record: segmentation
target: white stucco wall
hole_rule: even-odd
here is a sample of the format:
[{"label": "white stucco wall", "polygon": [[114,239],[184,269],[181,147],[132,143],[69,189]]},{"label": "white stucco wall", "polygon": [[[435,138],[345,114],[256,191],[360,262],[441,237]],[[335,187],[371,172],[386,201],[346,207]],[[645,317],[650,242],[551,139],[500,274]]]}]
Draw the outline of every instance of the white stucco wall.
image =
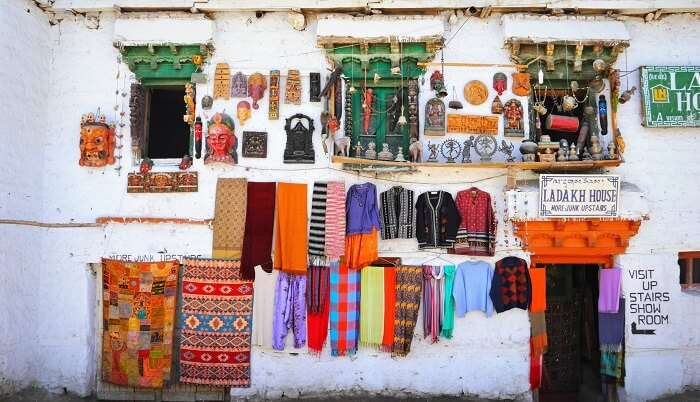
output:
[{"label": "white stucco wall", "polygon": [[[12,96],[12,101],[5,102],[4,117],[0,123],[0,136],[5,150],[0,173],[0,217],[32,220],[41,218],[41,185],[43,178],[43,141],[45,130],[51,50],[49,44],[50,29],[45,14],[29,1],[22,0],[4,3],[0,15],[0,52],[4,55],[0,72],[0,86],[8,99]],[[39,253],[43,231],[33,227],[0,225],[0,322],[0,383],[0,394],[26,386],[35,378],[36,367],[33,363],[36,335],[34,331],[34,320],[38,315],[35,301],[38,294],[36,279],[40,269]]]},{"label": "white stucco wall", "polygon": [[[312,166],[284,165],[281,158],[285,143],[284,118],[300,111],[315,117],[317,126],[322,104],[305,102],[299,106],[281,104],[281,120],[271,123],[267,118],[267,96],[242,129],[268,132],[268,159],[241,159],[238,167],[205,166],[197,159],[192,169],[199,171],[199,192],[186,194],[126,194],[126,172],[132,170],[128,126],[125,131],[122,175],[110,167],[103,169],[78,167],[78,124],[81,114],[98,109],[109,110],[114,106],[115,75],[129,71],[117,63],[118,51],[113,47],[115,14],[102,13],[98,29],[88,29],[81,16],[70,16],[50,28],[50,49],[39,40],[33,62],[51,68],[50,81],[40,87],[34,107],[48,115],[43,124],[30,131],[19,124],[14,132],[25,132],[32,142],[43,147],[43,163],[12,175],[0,173],[1,182],[24,192],[27,182],[41,198],[31,210],[41,210],[42,214],[20,211],[8,215],[17,219],[39,218],[51,222],[92,222],[99,216],[127,216],[211,218],[217,177],[246,177],[250,180],[304,182],[311,185],[315,180],[342,179],[348,184],[371,180],[383,191],[395,182],[362,178],[353,173],[329,169],[316,129],[316,163]],[[2,355],[16,347],[32,345],[26,361],[8,372],[30,375],[45,387],[89,394],[95,379],[94,278],[86,265],[108,255],[210,254],[212,230],[204,226],[111,224],[103,228],[49,229],[1,229],[21,233],[19,252],[7,255],[6,266],[20,260],[36,271],[16,271],[16,286],[29,294],[8,293],[22,311],[7,316],[17,321],[26,314],[36,317],[35,324],[8,335],[9,343],[0,337],[0,379],[5,374]],[[688,312],[697,310],[697,297],[680,293],[675,253],[679,250],[699,250],[696,177],[699,169],[694,152],[698,129],[649,130],[641,128],[639,95],[619,109],[619,126],[627,142],[626,164],[611,170],[642,189],[649,196],[650,220],[643,223],[627,254],[618,258],[622,267],[654,267],[673,300],[667,328],[642,340],[628,332],[626,393],[634,401],[681,390],[685,385],[700,385],[698,321]],[[253,349],[253,388],[233,391],[236,395],[289,396],[345,391],[396,392],[419,394],[470,394],[496,398],[528,398],[529,326],[525,311],[512,311],[488,319],[476,312],[456,321],[455,338],[432,345],[416,337],[409,357],[395,360],[385,354],[362,350],[356,358],[332,358],[325,353],[320,358]],[[286,14],[271,13],[258,20],[254,14],[221,13],[213,15],[215,53],[206,72],[211,75],[215,63],[228,61],[233,71],[266,73],[271,69],[301,69],[304,100],[308,97],[308,72],[326,70],[328,66],[322,52],[316,46],[316,25],[313,18],[304,32],[293,31],[286,21]],[[673,16],[647,25],[640,18],[624,22],[630,32],[629,71],[642,64],[700,64],[695,45],[700,39],[700,25],[695,17]],[[404,182],[417,193],[437,188],[453,192],[475,185],[493,195],[499,220],[497,255],[490,262],[512,254],[526,257],[503,228],[505,171],[478,169],[427,169],[420,174],[391,176],[391,180]],[[484,20],[471,18],[445,48],[445,62],[508,63],[499,16]],[[480,79],[490,86],[492,73],[509,69],[445,69],[448,88],[454,85],[467,113],[487,113],[492,97],[483,106],[471,107],[464,101],[460,89],[467,80]],[[415,240],[380,242],[384,255],[401,255],[407,263],[421,263],[430,257],[417,251]],[[236,101],[217,100],[208,115],[225,110],[234,115]],[[659,378],[654,372],[657,360],[673,374]],[[421,119],[429,85],[427,76],[421,97]],[[198,85],[197,96],[211,93],[211,85]],[[17,66],[27,83],[37,82]],[[625,291],[638,285],[625,278]],[[49,31],[45,19],[37,31]],[[632,74],[629,81],[638,86],[638,75]],[[30,109],[17,107],[16,115],[21,115]],[[458,25],[444,33],[450,39]],[[33,243],[40,253],[23,245]],[[30,373],[30,366],[43,368]]]}]

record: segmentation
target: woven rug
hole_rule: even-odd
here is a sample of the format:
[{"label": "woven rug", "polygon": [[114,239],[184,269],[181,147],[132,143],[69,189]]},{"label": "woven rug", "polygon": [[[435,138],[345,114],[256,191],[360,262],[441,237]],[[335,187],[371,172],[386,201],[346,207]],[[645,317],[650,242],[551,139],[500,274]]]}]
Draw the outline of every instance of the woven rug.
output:
[{"label": "woven rug", "polygon": [[240,258],[243,245],[246,217],[247,191],[247,184],[246,179],[230,178],[220,178],[217,182],[213,228],[213,243],[212,256],[215,258]]},{"label": "woven rug", "polygon": [[253,283],[240,278],[240,262],[236,260],[196,259],[183,259],[182,297],[183,301],[180,313],[182,332],[182,340],[180,350],[180,381],[184,383],[203,384],[217,386],[250,387],[250,361],[253,296]]},{"label": "woven rug", "polygon": [[177,261],[150,263],[137,263],[103,259],[103,318],[102,377],[103,381],[119,385],[152,388],[161,388],[170,381],[178,270],[179,265]]}]

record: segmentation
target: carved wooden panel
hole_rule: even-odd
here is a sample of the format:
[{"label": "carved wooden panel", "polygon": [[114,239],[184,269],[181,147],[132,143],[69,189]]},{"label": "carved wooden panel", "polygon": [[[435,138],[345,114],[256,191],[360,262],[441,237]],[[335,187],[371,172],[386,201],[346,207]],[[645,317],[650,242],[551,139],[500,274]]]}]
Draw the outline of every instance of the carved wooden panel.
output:
[{"label": "carved wooden panel", "polygon": [[279,120],[279,88],[280,74],[279,70],[270,70],[270,84],[269,107],[268,116],[269,120]]},{"label": "carved wooden panel", "polygon": [[228,63],[218,63],[215,70],[214,85],[213,95],[214,99],[222,98],[226,100],[230,99],[230,71]]},{"label": "carved wooden panel", "polygon": [[131,83],[129,107],[130,109],[130,121],[131,143],[133,158],[135,164],[142,157],[141,148],[145,144],[146,140],[145,138],[146,132],[145,122],[146,118],[146,91],[143,85],[136,83]]}]

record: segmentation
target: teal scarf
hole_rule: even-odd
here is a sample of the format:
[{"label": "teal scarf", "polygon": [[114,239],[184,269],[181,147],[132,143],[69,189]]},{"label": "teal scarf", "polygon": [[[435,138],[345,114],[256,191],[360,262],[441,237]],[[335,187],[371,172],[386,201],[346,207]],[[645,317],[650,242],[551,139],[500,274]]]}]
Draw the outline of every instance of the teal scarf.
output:
[{"label": "teal scarf", "polygon": [[444,271],[444,304],[443,308],[444,310],[441,336],[450,339],[452,337],[454,326],[454,303],[452,295],[456,269],[455,265],[448,265],[443,267]]}]

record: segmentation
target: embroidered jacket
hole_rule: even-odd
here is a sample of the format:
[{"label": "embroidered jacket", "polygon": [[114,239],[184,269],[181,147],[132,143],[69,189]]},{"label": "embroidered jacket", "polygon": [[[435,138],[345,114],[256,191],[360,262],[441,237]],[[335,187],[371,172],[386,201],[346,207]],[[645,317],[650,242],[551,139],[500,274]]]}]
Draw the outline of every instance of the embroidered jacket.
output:
[{"label": "embroidered jacket", "polygon": [[347,193],[346,202],[346,231],[347,235],[358,234],[366,234],[371,233],[373,229],[380,231],[381,227],[377,205],[377,193],[376,186],[371,183],[364,183],[362,184],[356,184],[351,186]]},{"label": "embroidered jacket", "polygon": [[502,259],[496,262],[491,287],[490,294],[493,304],[495,310],[500,313],[516,307],[527,311],[530,304],[531,298],[531,283],[526,261],[517,257],[510,256]]},{"label": "embroidered jacket", "polygon": [[381,234],[383,239],[410,238],[415,237],[414,224],[415,219],[414,198],[414,192],[399,186],[395,186],[380,194],[380,201],[381,205],[380,214],[382,226]]},{"label": "embroidered jacket", "polygon": [[493,210],[489,193],[482,191],[475,187],[457,193],[455,202],[461,218],[461,222],[458,230],[454,247],[451,252],[458,254],[481,256],[493,256],[495,252],[496,235],[497,221]]},{"label": "embroidered jacket", "polygon": [[460,222],[460,217],[452,197],[449,193],[442,191],[430,191],[421,194],[418,198],[416,204],[416,236],[420,248],[448,248],[454,245],[455,238]]}]

